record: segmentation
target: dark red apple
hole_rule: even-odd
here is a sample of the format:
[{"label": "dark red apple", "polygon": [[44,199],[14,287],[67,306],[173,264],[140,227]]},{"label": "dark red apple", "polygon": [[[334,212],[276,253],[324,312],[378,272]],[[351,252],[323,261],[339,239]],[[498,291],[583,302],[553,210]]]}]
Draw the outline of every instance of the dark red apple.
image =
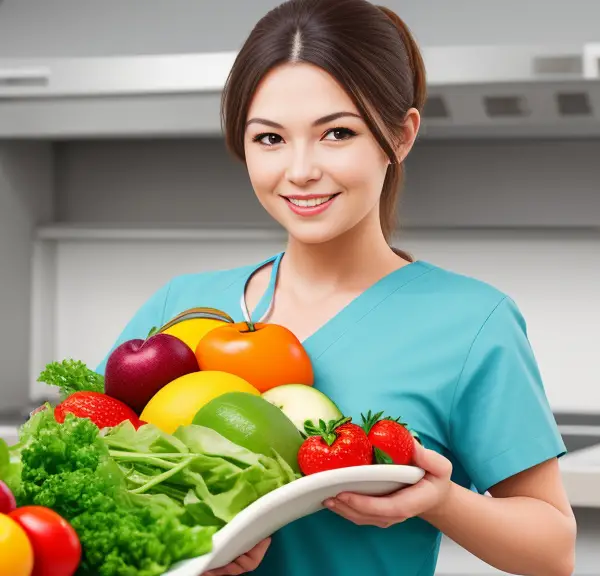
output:
[{"label": "dark red apple", "polygon": [[15,498],[11,491],[5,483],[0,479],[0,514],[4,514],[7,515],[17,507]]},{"label": "dark red apple", "polygon": [[192,372],[200,371],[195,354],[187,344],[175,336],[163,333],[157,333],[145,339],[132,339],[121,344],[110,354],[105,368],[104,385],[106,394],[125,403],[139,415],[152,397],[164,386],[177,378]]}]

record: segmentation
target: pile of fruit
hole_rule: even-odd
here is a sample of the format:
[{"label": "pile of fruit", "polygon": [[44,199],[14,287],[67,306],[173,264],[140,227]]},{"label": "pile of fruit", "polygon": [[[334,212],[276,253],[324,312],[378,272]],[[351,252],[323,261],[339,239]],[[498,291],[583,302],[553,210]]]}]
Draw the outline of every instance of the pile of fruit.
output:
[{"label": "pile of fruit", "polygon": [[[314,386],[313,366],[304,347],[290,331],[276,324],[237,323],[218,309],[195,308],[181,313],[159,329],[153,328],[145,339],[131,339],[116,347],[107,360],[104,377],[73,359],[48,364],[37,380],[60,388],[61,400],[55,407],[48,403],[36,410],[19,431],[19,442],[10,448],[0,440],[0,531],[0,576],[70,576],[77,574],[159,576],[177,562],[210,552],[213,534],[227,524],[236,514],[269,492],[306,475],[342,467],[377,464],[412,464],[415,434],[400,419],[384,418],[382,413],[363,415],[360,426],[342,413],[336,404]],[[64,562],[56,563],[58,551]]]}]

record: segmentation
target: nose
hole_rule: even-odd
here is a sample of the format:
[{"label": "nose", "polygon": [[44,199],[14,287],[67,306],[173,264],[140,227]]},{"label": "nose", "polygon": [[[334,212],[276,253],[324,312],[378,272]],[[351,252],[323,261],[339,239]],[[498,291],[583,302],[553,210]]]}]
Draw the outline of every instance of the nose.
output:
[{"label": "nose", "polygon": [[305,186],[312,181],[321,179],[322,171],[311,150],[307,147],[296,147],[292,152],[286,172],[286,177],[288,181],[298,186]]}]

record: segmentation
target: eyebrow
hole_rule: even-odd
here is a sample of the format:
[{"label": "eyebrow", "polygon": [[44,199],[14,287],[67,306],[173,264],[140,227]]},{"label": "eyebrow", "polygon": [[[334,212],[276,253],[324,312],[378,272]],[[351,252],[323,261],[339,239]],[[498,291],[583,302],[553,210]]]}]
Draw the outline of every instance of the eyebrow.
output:
[{"label": "eyebrow", "polygon": [[[359,115],[351,112],[337,112],[320,118],[314,121],[312,124],[313,127],[319,126],[325,124],[342,117],[355,117],[360,119],[363,118]],[[259,118],[253,118],[248,120],[246,124],[246,128],[253,123],[257,123],[267,125],[279,129],[285,129],[281,124],[271,121],[267,119]]]}]

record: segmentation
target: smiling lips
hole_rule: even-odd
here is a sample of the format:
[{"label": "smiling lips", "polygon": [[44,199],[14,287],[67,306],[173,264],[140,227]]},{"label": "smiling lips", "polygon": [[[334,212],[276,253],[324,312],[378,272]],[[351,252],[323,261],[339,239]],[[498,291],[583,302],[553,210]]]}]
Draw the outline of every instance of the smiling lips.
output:
[{"label": "smiling lips", "polygon": [[307,195],[283,197],[292,211],[297,214],[303,216],[311,216],[322,213],[325,210],[332,204],[334,199],[340,194],[338,193],[326,196],[318,195]]}]

